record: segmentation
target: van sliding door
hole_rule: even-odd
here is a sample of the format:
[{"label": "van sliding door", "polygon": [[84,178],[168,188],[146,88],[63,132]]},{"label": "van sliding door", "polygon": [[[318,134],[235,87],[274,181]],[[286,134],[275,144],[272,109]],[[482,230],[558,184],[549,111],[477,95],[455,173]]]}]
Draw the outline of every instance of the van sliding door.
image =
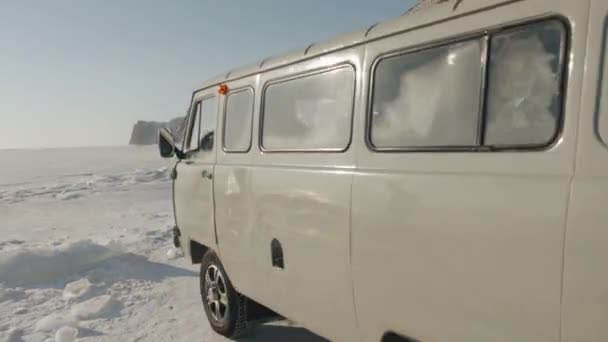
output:
[{"label": "van sliding door", "polygon": [[254,216],[250,265],[255,265],[255,278],[244,284],[247,288],[245,292],[284,315],[292,318],[313,331],[336,341],[357,341],[357,335],[350,270],[350,210],[352,173],[354,166],[354,148],[350,149],[357,79],[359,51],[348,50],[318,59],[262,74],[262,81],[265,85],[261,106],[259,138],[261,153],[256,153],[251,170]]}]

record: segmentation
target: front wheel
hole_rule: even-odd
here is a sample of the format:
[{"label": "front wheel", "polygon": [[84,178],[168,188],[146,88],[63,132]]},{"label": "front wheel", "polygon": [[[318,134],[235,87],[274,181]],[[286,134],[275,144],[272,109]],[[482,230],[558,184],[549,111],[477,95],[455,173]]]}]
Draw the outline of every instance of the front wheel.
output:
[{"label": "front wheel", "polygon": [[201,264],[200,281],[201,295],[207,317],[213,330],[222,335],[229,338],[233,338],[241,336],[247,329],[247,302],[246,298],[237,292],[232,285],[218,257],[213,251],[210,250],[205,253]]}]

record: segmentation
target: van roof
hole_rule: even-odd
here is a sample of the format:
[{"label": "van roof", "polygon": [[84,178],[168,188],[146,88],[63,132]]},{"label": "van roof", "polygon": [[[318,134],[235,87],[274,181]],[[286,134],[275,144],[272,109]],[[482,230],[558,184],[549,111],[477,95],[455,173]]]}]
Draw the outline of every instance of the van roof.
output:
[{"label": "van roof", "polygon": [[326,41],[314,43],[302,48],[283,54],[266,58],[256,63],[225,72],[205,81],[194,93],[207,88],[236,79],[257,74],[269,70],[309,59],[335,51],[354,46],[370,41],[429,25],[472,12],[525,0],[423,0],[397,18],[374,24],[365,29],[342,35]]}]

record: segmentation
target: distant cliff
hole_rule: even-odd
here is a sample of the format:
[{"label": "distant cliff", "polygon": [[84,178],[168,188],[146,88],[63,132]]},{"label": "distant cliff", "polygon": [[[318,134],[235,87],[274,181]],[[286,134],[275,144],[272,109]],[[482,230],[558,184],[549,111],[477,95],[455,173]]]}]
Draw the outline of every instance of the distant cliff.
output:
[{"label": "distant cliff", "polygon": [[158,130],[163,127],[169,129],[174,136],[176,142],[180,142],[183,140],[185,124],[185,117],[178,117],[167,122],[145,121],[137,121],[133,127],[129,143],[131,145],[147,145],[156,144],[158,140]]}]

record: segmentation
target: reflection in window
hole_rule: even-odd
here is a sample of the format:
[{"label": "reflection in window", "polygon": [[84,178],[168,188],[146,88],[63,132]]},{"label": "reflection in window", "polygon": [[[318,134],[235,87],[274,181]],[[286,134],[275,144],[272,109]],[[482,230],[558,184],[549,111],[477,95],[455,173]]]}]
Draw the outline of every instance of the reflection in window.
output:
[{"label": "reflection in window", "polygon": [[348,66],[334,70],[273,84],[267,87],[264,97],[264,109],[262,143],[263,147],[268,150],[306,150],[317,149],[340,150],[346,148],[350,140],[355,80],[354,70]]},{"label": "reflection in window", "polygon": [[215,97],[204,99],[201,103],[201,116],[202,120],[201,125],[200,146],[201,150],[205,151],[209,151],[213,150],[214,142],[214,133],[216,129],[217,123],[217,100]]},{"label": "reflection in window", "polygon": [[198,150],[199,146],[200,128],[200,102],[195,103],[195,108],[190,119],[191,124],[190,127],[190,132],[188,140],[188,147],[187,151],[194,151]]},{"label": "reflection in window", "polygon": [[504,32],[492,37],[489,70],[489,88],[487,102],[487,118],[485,136],[485,145],[543,145],[551,142],[557,132],[561,110],[560,88],[562,63],[561,53],[565,39],[565,29],[562,23],[554,20],[544,23],[529,25]]},{"label": "reflection in window", "polygon": [[477,144],[482,76],[482,44],[480,39],[443,46],[384,59],[376,66],[373,93],[373,113],[371,131],[371,141],[374,146],[382,148],[399,147],[466,146],[471,146]]}]

